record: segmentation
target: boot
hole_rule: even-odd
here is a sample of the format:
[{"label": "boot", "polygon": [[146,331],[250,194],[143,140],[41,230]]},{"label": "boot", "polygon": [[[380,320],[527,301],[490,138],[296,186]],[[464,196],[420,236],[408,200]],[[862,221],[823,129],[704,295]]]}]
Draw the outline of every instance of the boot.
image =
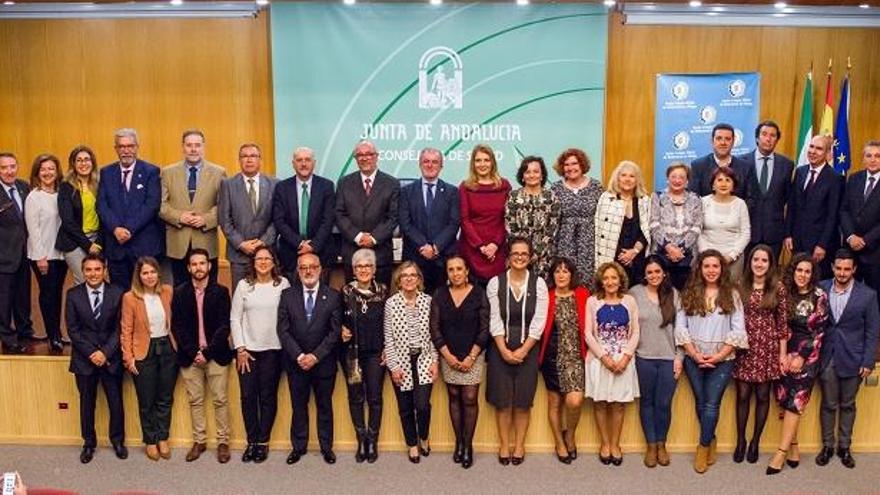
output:
[{"label": "boot", "polygon": [[356,463],[363,463],[366,459],[367,455],[366,453],[367,435],[365,429],[356,429],[357,447],[355,457]]},{"label": "boot", "polygon": [[694,463],[694,469],[697,473],[702,474],[706,472],[708,468],[707,460],[710,448],[706,446],[698,445],[696,451]]},{"label": "boot", "polygon": [[473,447],[470,445],[462,445],[461,467],[468,469],[472,466],[474,461],[473,456]]},{"label": "boot", "polygon": [[715,464],[717,459],[717,438],[713,437],[709,447],[708,446],[707,461],[707,465],[711,466]]},{"label": "boot", "polygon": [[455,448],[453,456],[453,462],[459,464],[462,462],[464,446],[463,443],[456,439]]},{"label": "boot", "polygon": [[647,446],[644,458],[644,462],[645,466],[649,468],[655,468],[658,462],[658,443],[648,443]]},{"label": "boot", "polygon": [[367,462],[372,464],[376,461],[378,457],[377,444],[378,432],[373,431],[368,429],[365,442],[365,453]]},{"label": "boot", "polygon": [[668,466],[670,463],[670,457],[668,451],[667,453],[665,442],[658,442],[657,447],[658,445],[657,452],[657,463],[661,466]]}]

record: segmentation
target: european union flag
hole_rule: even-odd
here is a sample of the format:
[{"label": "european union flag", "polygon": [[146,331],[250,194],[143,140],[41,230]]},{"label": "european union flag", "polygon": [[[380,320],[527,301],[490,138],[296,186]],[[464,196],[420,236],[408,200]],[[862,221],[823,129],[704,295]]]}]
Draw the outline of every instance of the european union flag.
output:
[{"label": "european union flag", "polygon": [[839,174],[845,175],[851,167],[850,144],[848,126],[849,100],[849,76],[848,73],[843,82],[835,129],[834,155],[834,168]]}]

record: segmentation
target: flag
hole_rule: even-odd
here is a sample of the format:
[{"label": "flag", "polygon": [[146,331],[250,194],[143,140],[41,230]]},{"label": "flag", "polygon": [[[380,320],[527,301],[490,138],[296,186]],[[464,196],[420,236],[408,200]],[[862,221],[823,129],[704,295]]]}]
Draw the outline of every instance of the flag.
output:
[{"label": "flag", "polygon": [[799,165],[808,163],[807,154],[809,143],[813,133],[813,115],[812,94],[813,90],[812,79],[812,70],[806,74],[805,81],[805,86],[803,95],[798,134],[797,139],[797,161],[796,165]]},{"label": "flag", "polygon": [[835,130],[834,157],[834,169],[842,175],[846,174],[850,168],[851,164],[850,147],[848,127],[848,117],[850,105],[849,96],[849,75],[847,72],[842,85],[841,94]]},{"label": "flag", "polygon": [[825,105],[819,129],[819,135],[828,135],[833,136],[834,117],[833,116],[833,97],[832,74],[829,63],[829,69],[827,75]]}]

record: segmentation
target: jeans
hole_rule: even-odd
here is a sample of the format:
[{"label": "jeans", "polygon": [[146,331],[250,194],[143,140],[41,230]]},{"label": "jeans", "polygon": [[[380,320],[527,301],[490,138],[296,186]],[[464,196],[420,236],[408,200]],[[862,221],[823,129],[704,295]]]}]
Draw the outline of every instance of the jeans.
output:
[{"label": "jeans", "polygon": [[701,368],[689,357],[685,357],[684,368],[690,382],[694,395],[697,415],[700,425],[700,445],[709,446],[714,436],[719,417],[720,404],[727,385],[732,378],[733,360],[718,363],[714,368]]},{"label": "jeans", "polygon": [[677,383],[674,377],[672,360],[662,359],[644,359],[637,356],[635,361],[639,384],[640,398],[639,414],[642,427],[647,443],[665,442],[671,421],[671,406]]}]

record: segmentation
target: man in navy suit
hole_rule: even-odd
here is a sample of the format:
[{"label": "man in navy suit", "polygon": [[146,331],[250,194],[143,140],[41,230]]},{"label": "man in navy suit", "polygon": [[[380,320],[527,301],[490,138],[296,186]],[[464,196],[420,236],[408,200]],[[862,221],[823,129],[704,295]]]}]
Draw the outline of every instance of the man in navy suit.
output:
[{"label": "man in navy suit", "polygon": [[844,240],[858,257],[859,265],[857,278],[876,291],[880,291],[880,187],[876,187],[880,181],[880,141],[869,141],[863,148],[863,170],[851,175],[848,180],[841,206],[840,217],[841,232]]},{"label": "man in navy suit", "polygon": [[30,279],[29,264],[26,258],[26,246],[27,232],[24,217],[25,199],[30,191],[27,183],[17,178],[18,163],[14,154],[7,152],[0,152],[0,184],[3,190],[0,194],[0,236],[4,239],[0,243],[0,338],[5,354],[20,354],[26,351],[25,345],[19,341],[32,337],[33,333],[30,311]]},{"label": "man in navy suit", "polygon": [[836,453],[846,468],[855,468],[855,462],[850,451],[851,440],[856,411],[856,396],[862,379],[866,378],[874,370],[880,320],[876,291],[853,279],[857,268],[855,257],[848,249],[839,249],[835,255],[833,264],[834,278],[821,283],[823,289],[828,293],[831,316],[831,322],[825,333],[820,356],[821,362],[820,381],[822,392],[820,419],[823,447],[815,462],[821,466],[826,465],[834,454],[835,440],[835,423],[837,422]]},{"label": "man in navy suit", "polygon": [[403,239],[403,260],[412,260],[421,268],[426,292],[430,294],[445,281],[445,259],[456,252],[456,239],[460,223],[458,188],[438,178],[443,166],[443,156],[439,149],[425,148],[420,153],[419,162],[422,178],[409,184],[401,189],[399,213],[400,229]]},{"label": "man in navy suit", "polygon": [[766,120],[758,124],[755,130],[756,149],[739,157],[748,165],[750,172],[747,187],[748,196],[747,201],[751,226],[751,240],[746,252],[751,252],[752,247],[758,244],[765,244],[771,247],[778,260],[785,234],[784,214],[791,188],[794,163],[788,158],[774,151],[781,136],[780,126],[771,120]]},{"label": "man in navy suit", "polygon": [[335,196],[333,183],[329,180],[314,174],[315,162],[313,149],[301,146],[293,152],[293,165],[295,176],[278,182],[273,199],[272,214],[274,226],[279,235],[279,247],[278,254],[284,271],[289,280],[295,280],[298,256],[308,253],[314,253],[320,258],[326,282],[337,251],[332,246],[332,232],[335,215]]},{"label": "man in navy suit", "polygon": [[105,235],[105,252],[109,262],[111,282],[127,291],[130,287],[133,270],[137,258],[143,256],[159,257],[164,251],[164,227],[158,215],[161,203],[161,184],[159,167],[137,158],[138,150],[138,139],[135,129],[122,128],[116,131],[114,147],[119,160],[101,169],[100,182],[96,207]]},{"label": "man in navy suit", "polygon": [[299,256],[297,267],[299,282],[284,290],[280,298],[278,312],[278,334],[284,353],[283,360],[288,376],[293,415],[290,433],[292,450],[287,459],[288,464],[296,464],[307,451],[309,423],[308,403],[310,394],[314,391],[316,404],[318,437],[323,460],[329,464],[335,463],[336,457],[332,449],[333,439],[333,422],[332,397],[336,375],[336,349],[341,337],[341,299],[339,293],[320,281],[321,275],[320,259],[313,252]]},{"label": "man in navy suit", "polygon": [[713,127],[711,136],[713,152],[692,162],[690,179],[688,183],[688,189],[696,193],[701,197],[712,194],[712,177],[716,169],[721,166],[730,167],[736,175],[736,187],[734,194],[744,200],[747,196],[747,189],[751,168],[741,158],[731,155],[735,138],[734,128],[730,124],[720,123]]},{"label": "man in navy suit", "polygon": [[809,164],[797,167],[786,216],[786,237],[783,244],[792,253],[804,252],[811,255],[820,268],[822,279],[831,277],[831,254],[839,245],[838,212],[845,181],[826,161],[827,153],[831,146],[830,136],[815,135],[810,141],[807,156]]},{"label": "man in navy suit", "polygon": [[120,459],[127,458],[128,452],[125,446],[124,417],[122,394],[122,370],[119,334],[121,299],[123,292],[120,288],[105,282],[106,269],[104,257],[96,253],[90,253],[81,261],[85,282],[68,290],[65,308],[65,319],[72,347],[69,371],[74,373],[80,397],[80,412],[81,432],[84,443],[80,456],[81,463],[88,463],[92,460],[97,443],[94,421],[98,387],[99,381],[105,390],[110,416],[109,437],[116,455]]}]

